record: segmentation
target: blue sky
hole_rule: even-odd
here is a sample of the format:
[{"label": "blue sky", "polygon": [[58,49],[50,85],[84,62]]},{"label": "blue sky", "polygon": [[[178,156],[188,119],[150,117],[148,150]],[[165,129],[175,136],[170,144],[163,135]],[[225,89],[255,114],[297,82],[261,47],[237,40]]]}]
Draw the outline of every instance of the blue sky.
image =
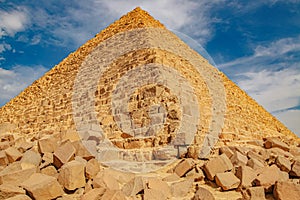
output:
[{"label": "blue sky", "polygon": [[225,0],[147,0],[87,0],[83,1],[77,0],[64,1],[52,0],[41,0],[37,1],[27,0],[0,0],[0,107],[72,52],[114,21],[131,10],[138,6],[146,10],[154,17],[159,20],[170,29],[188,36],[205,48],[216,64],[216,66],[270,112],[278,118],[300,137],[300,0],[231,1]]}]

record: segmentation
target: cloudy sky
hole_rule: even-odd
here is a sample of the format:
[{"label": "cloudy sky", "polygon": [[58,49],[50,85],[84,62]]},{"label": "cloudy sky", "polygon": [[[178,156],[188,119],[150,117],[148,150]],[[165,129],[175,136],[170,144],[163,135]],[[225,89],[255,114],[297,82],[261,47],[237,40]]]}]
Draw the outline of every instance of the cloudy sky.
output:
[{"label": "cloudy sky", "polygon": [[228,76],[258,102],[278,118],[300,137],[300,0],[266,0],[262,1],[208,0],[83,0],[75,0],[64,1],[56,0],[41,0],[37,1],[27,0],[0,0],[0,107],[72,52],[101,30],[137,6],[141,7],[176,33],[205,48],[218,68]]}]

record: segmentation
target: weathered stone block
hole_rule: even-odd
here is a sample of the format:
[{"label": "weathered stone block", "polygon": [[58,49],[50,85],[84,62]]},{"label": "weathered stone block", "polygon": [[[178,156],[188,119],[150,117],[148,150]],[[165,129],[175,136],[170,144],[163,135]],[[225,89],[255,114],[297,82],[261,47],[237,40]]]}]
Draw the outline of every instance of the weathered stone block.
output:
[{"label": "weathered stone block", "polygon": [[68,141],[66,142],[57,148],[53,154],[53,163],[55,167],[59,168],[64,164],[74,159],[75,158],[75,154],[76,150],[71,143],[71,142]]},{"label": "weathered stone block", "polygon": [[23,187],[33,199],[45,200],[57,198],[63,194],[63,191],[61,187],[57,181],[54,177],[39,173],[36,173],[29,177],[31,178],[25,180],[22,184]]},{"label": "weathered stone block", "polygon": [[59,172],[58,181],[68,190],[73,190],[84,186],[86,182],[85,181],[84,170],[85,166],[81,162],[73,160],[67,163],[62,166]]},{"label": "weathered stone block", "polygon": [[216,173],[222,173],[226,171],[232,170],[233,168],[233,166],[229,158],[224,154],[221,155],[216,157],[211,160],[210,160],[205,164],[203,169],[205,173],[207,178],[210,180],[214,180],[214,175],[215,177]]},{"label": "weathered stone block", "polygon": [[219,186],[224,190],[229,190],[234,189],[238,187],[240,183],[240,180],[231,172],[226,172],[222,173],[217,173],[215,177],[216,183]]}]

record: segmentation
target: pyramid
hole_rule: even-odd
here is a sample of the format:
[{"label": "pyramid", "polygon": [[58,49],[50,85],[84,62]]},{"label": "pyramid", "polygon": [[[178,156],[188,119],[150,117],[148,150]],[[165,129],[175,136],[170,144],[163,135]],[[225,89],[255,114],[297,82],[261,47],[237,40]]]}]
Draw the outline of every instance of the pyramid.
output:
[{"label": "pyramid", "polygon": [[62,139],[75,140],[79,138],[89,151],[94,153],[99,160],[109,166],[123,170],[136,171],[150,169],[155,169],[183,155],[204,158],[209,157],[216,147],[233,144],[243,144],[247,142],[268,137],[277,137],[290,142],[296,142],[299,138],[243,91],[225,75],[213,66],[205,59],[189,47],[163,25],[140,8],[136,8],[103,30],[71,54],[0,109],[0,132],[12,132],[18,137],[24,137],[31,140],[37,140],[46,136],[57,135]]}]

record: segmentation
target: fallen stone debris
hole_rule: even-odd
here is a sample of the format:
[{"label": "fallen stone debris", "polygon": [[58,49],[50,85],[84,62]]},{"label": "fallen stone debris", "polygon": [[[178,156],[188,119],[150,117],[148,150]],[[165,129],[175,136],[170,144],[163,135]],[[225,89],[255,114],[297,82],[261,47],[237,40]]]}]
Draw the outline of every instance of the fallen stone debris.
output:
[{"label": "fallen stone debris", "polygon": [[45,200],[51,199],[64,200],[76,199],[81,200],[118,199],[182,199],[205,200],[221,199],[258,200],[264,199],[287,200],[300,199],[300,147],[296,145],[289,145],[274,138],[265,138],[265,141],[257,142],[246,145],[224,146],[215,149],[213,154],[206,160],[185,157],[180,159],[174,164],[156,172],[136,174],[118,171],[103,166],[90,154],[84,150],[79,140],[63,140],[43,138],[25,142],[23,138],[16,138],[12,135],[1,135],[0,165],[0,199],[7,199],[24,200],[28,199]]}]

